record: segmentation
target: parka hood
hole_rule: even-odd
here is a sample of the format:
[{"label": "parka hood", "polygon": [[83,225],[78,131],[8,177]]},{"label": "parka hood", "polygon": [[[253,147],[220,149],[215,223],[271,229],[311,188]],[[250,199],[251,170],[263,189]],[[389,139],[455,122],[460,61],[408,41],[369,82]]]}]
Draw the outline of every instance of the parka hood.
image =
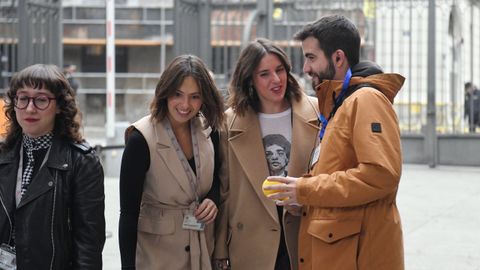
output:
[{"label": "parka hood", "polygon": [[382,68],[377,64],[373,62],[369,61],[361,61],[351,68],[352,72],[352,77],[366,77],[377,74],[382,74],[383,72]]},{"label": "parka hood", "polygon": [[[382,69],[375,63],[368,61],[362,61],[351,68],[352,72],[352,77],[350,81],[348,95],[364,86],[359,85],[366,85],[363,87],[373,87],[384,94],[393,105],[395,97],[400,90],[405,80],[403,76],[393,73],[383,73]],[[325,116],[329,115],[335,103],[335,99],[339,94],[342,88],[343,80],[325,80],[317,86],[315,90],[318,100],[320,112]]]}]

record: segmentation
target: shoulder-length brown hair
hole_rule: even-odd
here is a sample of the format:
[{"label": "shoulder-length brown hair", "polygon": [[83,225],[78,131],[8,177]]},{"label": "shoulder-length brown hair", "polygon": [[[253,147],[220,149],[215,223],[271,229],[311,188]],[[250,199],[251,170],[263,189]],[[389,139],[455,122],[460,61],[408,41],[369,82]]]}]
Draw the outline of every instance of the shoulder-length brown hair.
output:
[{"label": "shoulder-length brown hair", "polygon": [[12,147],[17,138],[22,134],[22,129],[17,120],[13,102],[17,92],[20,88],[30,87],[34,89],[44,89],[50,91],[55,97],[58,112],[55,117],[54,132],[55,136],[75,142],[81,142],[83,138],[79,130],[81,125],[79,110],[75,101],[73,90],[61,71],[56,65],[34,64],[16,73],[12,78],[10,83],[10,87],[6,93],[5,111],[7,120],[7,130],[4,147]]},{"label": "shoulder-length brown hair", "polygon": [[150,106],[152,116],[155,120],[159,121],[165,118],[168,112],[167,99],[175,94],[180,87],[186,77],[191,76],[196,82],[200,89],[202,101],[202,105],[200,111],[207,120],[207,125],[217,129],[221,128],[224,115],[224,107],[223,100],[207,67],[199,57],[192,55],[181,55],[173,59],[166,68],[162,74],[156,87],[154,98]]},{"label": "shoulder-length brown hair", "polygon": [[273,54],[277,56],[286,70],[287,74],[287,85],[285,97],[290,103],[292,98],[300,100],[302,91],[298,83],[291,73],[291,64],[285,52],[271,41],[263,38],[258,38],[250,43],[247,47],[243,49],[237,61],[229,86],[229,96],[227,104],[230,107],[241,116],[243,116],[250,106],[255,112],[259,112],[260,106],[260,101],[257,93],[253,89],[253,74],[260,62],[262,58],[269,54]]}]

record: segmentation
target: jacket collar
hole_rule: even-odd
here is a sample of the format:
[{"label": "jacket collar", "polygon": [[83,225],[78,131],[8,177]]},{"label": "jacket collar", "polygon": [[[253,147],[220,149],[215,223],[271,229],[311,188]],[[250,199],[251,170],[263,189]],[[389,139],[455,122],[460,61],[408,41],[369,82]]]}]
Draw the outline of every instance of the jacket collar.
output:
[{"label": "jacket collar", "polygon": [[[361,84],[370,84],[385,95],[393,105],[394,98],[401,88],[404,82],[405,78],[398,74],[390,73],[376,74],[366,77],[353,76],[350,81],[349,87],[354,87]],[[343,81],[339,80],[325,80],[315,88],[317,97],[320,113],[326,117],[329,115],[335,104],[335,98],[341,93]]]}]

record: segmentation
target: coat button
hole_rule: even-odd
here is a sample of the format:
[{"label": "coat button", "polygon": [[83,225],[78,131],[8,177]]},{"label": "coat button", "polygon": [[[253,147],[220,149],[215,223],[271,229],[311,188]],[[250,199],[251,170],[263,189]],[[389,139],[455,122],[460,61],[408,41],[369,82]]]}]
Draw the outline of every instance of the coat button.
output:
[{"label": "coat button", "polygon": [[328,235],[329,238],[332,238],[333,236],[332,232],[331,234],[330,232]]},{"label": "coat button", "polygon": [[303,212],[302,215],[305,216],[307,215],[306,212]]},{"label": "coat button", "polygon": [[243,224],[239,222],[238,224],[237,222],[237,228],[240,230],[244,229],[243,228]]},{"label": "coat button", "polygon": [[53,182],[51,181],[49,181],[48,184],[49,187],[53,186]]},{"label": "coat button", "polygon": [[186,246],[185,247],[185,251],[188,252],[190,251],[190,246],[188,245]]},{"label": "coat button", "polygon": [[300,258],[300,262],[303,263],[304,261],[304,259],[302,258]]},{"label": "coat button", "polygon": [[67,168],[68,166],[68,164],[63,164],[62,166],[63,168]]}]

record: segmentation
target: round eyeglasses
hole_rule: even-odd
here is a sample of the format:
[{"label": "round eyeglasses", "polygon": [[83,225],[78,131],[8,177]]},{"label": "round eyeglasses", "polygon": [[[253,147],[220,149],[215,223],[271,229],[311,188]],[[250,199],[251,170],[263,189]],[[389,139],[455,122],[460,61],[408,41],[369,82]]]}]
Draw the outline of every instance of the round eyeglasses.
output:
[{"label": "round eyeglasses", "polygon": [[47,96],[41,96],[33,97],[25,96],[21,95],[23,96],[15,96],[14,101],[14,106],[18,109],[25,109],[29,106],[30,100],[32,100],[34,107],[40,110],[44,110],[48,108],[50,104],[51,100],[56,100],[56,98],[51,98]]}]

